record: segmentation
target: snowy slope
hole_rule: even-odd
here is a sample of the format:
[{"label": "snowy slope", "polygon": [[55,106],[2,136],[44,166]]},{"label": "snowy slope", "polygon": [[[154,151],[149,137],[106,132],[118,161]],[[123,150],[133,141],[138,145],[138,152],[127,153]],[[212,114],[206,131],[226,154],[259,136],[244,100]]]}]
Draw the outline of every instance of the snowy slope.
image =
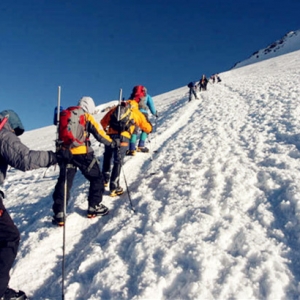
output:
[{"label": "snowy slope", "polygon": [[255,52],[247,59],[237,63],[234,65],[233,69],[241,67],[272,58],[285,54],[295,51],[296,51],[300,50],[300,30],[296,30],[298,31],[292,31],[288,33],[280,39],[272,43],[265,48],[261,49],[260,50]]},{"label": "snowy slope", "polygon": [[[157,125],[157,132],[152,134],[148,147],[159,152],[151,154],[139,154],[135,157],[127,158],[123,170],[127,180],[132,203],[136,212],[132,212],[127,192],[119,198],[111,198],[106,194],[102,202],[110,208],[110,215],[90,220],[86,218],[88,184],[80,173],[76,175],[70,202],[67,209],[65,266],[66,270],[65,299],[135,299],[298,299],[300,295],[300,232],[300,150],[300,85],[300,51],[220,74],[222,82],[218,84],[209,84],[207,92],[199,93],[200,99],[187,103],[187,88],[183,87],[153,98],[160,113]],[[10,169],[4,188],[7,197],[5,202],[22,235],[20,249],[12,272],[11,287],[23,289],[33,299],[61,299],[61,286],[63,229],[51,225],[52,194],[59,169],[51,167],[43,178],[44,169],[24,173]],[[55,127],[51,126],[24,133],[22,140],[33,149],[54,149]],[[103,147],[94,142],[94,148],[97,155],[102,160]],[[98,107],[100,112],[96,117],[100,120],[105,104]],[[124,176],[120,184],[125,187]]]}]

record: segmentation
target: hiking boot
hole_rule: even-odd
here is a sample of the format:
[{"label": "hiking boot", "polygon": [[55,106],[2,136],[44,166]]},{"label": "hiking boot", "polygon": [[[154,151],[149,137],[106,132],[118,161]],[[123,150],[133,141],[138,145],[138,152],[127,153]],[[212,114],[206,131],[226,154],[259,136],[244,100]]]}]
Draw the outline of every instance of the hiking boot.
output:
[{"label": "hiking boot", "polygon": [[126,155],[131,156],[135,156],[136,154],[136,150],[127,150],[126,153]]},{"label": "hiking boot", "polygon": [[122,187],[118,187],[118,188],[112,191],[111,191],[110,195],[111,197],[115,197],[123,194],[124,192],[123,188]]},{"label": "hiking boot", "polygon": [[110,179],[110,172],[104,172],[102,173],[103,177],[104,187],[107,187],[109,183]]},{"label": "hiking boot", "polygon": [[4,294],[0,299],[1,300],[23,300],[28,299],[26,295],[23,291],[18,291],[18,292],[12,289],[8,288],[7,288]]},{"label": "hiking boot", "polygon": [[64,226],[65,221],[64,218],[64,213],[62,212],[60,212],[56,214],[53,217],[52,222],[54,225],[63,226]]},{"label": "hiking boot", "polygon": [[93,218],[99,216],[103,216],[107,214],[108,214],[109,210],[107,207],[100,203],[101,204],[94,206],[96,207],[89,207],[87,213],[87,217],[89,218]]},{"label": "hiking boot", "polygon": [[147,153],[149,152],[149,149],[146,147],[138,147],[137,150],[138,152]]}]

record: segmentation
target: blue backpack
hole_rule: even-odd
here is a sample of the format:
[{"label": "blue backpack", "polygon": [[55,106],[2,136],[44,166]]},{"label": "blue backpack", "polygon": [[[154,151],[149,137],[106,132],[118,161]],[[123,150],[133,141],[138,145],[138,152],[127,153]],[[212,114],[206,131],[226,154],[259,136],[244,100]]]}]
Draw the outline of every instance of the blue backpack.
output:
[{"label": "blue backpack", "polygon": [[[57,105],[54,110],[53,123],[56,127],[57,124]],[[62,112],[64,110],[62,106],[60,106],[59,112]]]},{"label": "blue backpack", "polygon": [[190,88],[194,87],[194,83],[192,82],[190,82],[187,86]]}]

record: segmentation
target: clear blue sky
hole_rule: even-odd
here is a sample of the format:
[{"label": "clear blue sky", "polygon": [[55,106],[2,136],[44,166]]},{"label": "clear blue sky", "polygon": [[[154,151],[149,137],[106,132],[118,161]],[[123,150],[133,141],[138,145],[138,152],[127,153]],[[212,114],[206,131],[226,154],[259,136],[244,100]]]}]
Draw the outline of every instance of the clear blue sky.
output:
[{"label": "clear blue sky", "polygon": [[195,0],[41,0],[0,0],[0,62],[1,66],[0,79],[0,110],[14,109],[22,119],[25,129],[29,130],[51,125],[53,118],[53,110],[57,103],[57,87],[62,86],[61,100],[63,106],[76,105],[81,96],[92,96],[97,105],[118,98],[121,87],[127,99],[133,86],[139,84],[145,85],[150,95],[154,96],[183,86],[192,80],[198,80],[202,74],[210,75],[228,70],[237,62],[246,59],[255,51],[265,47],[290,31],[300,29],[300,0],[279,1],[275,0],[249,1],[225,0],[201,1]]}]

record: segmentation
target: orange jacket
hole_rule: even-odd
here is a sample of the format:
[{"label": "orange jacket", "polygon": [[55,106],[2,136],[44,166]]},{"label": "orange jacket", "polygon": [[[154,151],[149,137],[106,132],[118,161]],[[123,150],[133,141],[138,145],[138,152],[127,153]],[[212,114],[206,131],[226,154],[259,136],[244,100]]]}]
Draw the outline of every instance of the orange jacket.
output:
[{"label": "orange jacket", "polygon": [[[128,131],[122,131],[121,135],[129,139],[130,139],[133,132],[134,132],[135,126],[137,126],[141,128],[144,132],[148,133],[152,132],[152,125],[146,118],[139,110],[137,101],[132,100],[127,100],[127,101],[131,106],[131,117],[134,121],[134,124],[130,127]],[[117,105],[107,112],[105,116],[102,118],[100,122],[105,131],[108,135],[114,134],[118,134],[118,131],[115,130],[109,127],[110,119],[111,114],[117,109]]]},{"label": "orange jacket", "polygon": [[[92,115],[88,113],[85,113],[86,125],[86,129],[87,139],[90,133],[91,134],[92,134],[98,142],[102,143],[106,145],[110,145],[112,141],[112,139],[106,134],[104,130],[102,130],[100,126],[96,121]],[[80,154],[85,154],[89,152],[92,152],[93,150],[90,145],[91,144],[88,140],[86,144],[70,149],[73,155]]]}]

